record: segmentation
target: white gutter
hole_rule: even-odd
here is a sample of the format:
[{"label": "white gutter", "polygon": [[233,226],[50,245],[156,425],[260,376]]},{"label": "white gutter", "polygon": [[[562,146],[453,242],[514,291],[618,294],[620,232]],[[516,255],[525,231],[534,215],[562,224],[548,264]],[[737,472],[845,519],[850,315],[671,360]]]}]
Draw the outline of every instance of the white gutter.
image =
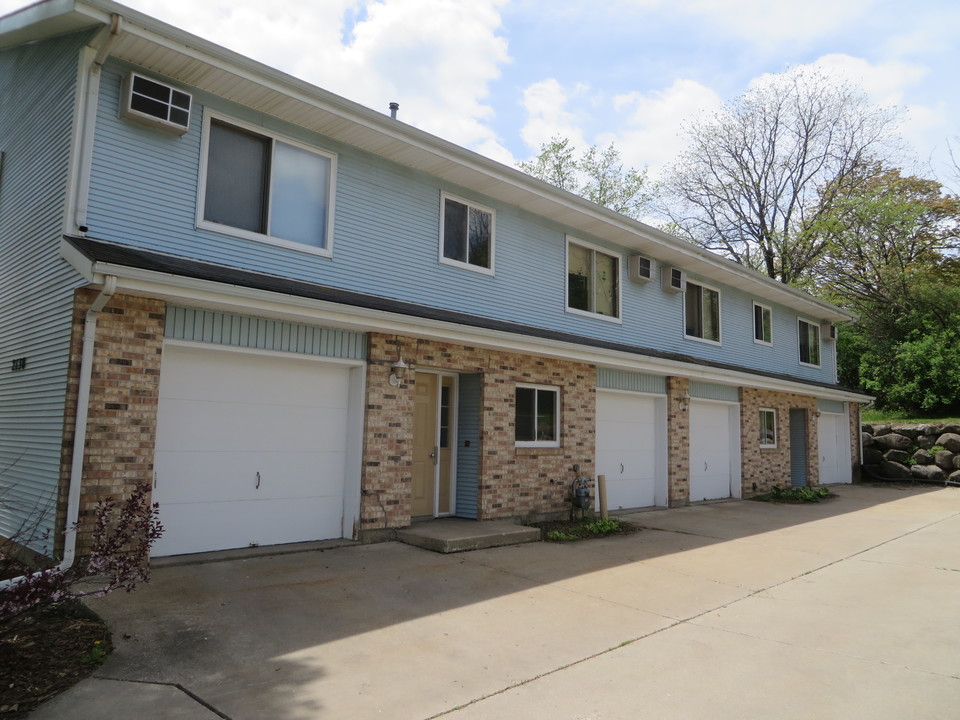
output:
[{"label": "white gutter", "polygon": [[[86,435],[97,323],[101,311],[116,291],[118,282],[116,276],[105,276],[103,289],[86,312],[81,353],[80,372],[71,467],[68,495],[63,558],[56,568],[57,573],[63,573],[70,569],[76,557],[77,522],[79,515],[82,473],[85,450]],[[38,572],[0,581],[0,591],[25,579],[42,574]]]}]

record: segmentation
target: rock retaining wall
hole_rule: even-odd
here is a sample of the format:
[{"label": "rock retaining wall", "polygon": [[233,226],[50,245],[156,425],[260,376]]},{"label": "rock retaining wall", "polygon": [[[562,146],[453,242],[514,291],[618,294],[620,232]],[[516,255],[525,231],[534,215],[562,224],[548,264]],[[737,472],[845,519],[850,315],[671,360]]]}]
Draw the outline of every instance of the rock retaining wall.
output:
[{"label": "rock retaining wall", "polygon": [[868,475],[884,479],[913,479],[960,482],[960,425],[943,425],[939,424],[907,425],[862,424],[863,468]]}]

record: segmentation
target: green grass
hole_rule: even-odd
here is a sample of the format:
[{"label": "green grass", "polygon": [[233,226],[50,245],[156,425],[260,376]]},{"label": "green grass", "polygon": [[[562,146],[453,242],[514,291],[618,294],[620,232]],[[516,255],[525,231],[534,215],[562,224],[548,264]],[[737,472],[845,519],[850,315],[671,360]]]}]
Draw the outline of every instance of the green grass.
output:
[{"label": "green grass", "polygon": [[769,502],[792,503],[817,503],[830,496],[830,488],[819,486],[788,487],[774,486],[770,492],[755,497],[755,499]]},{"label": "green grass", "polygon": [[861,422],[875,424],[879,423],[888,424],[898,423],[907,424],[960,424],[960,418],[956,417],[936,418],[916,418],[894,411],[883,411],[871,409],[862,411],[861,416]]}]

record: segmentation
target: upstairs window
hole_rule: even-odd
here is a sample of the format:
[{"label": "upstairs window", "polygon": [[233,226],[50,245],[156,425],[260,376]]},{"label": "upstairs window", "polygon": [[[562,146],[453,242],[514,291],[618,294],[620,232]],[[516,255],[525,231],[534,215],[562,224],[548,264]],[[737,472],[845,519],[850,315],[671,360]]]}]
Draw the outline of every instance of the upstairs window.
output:
[{"label": "upstairs window", "polygon": [[762,305],[758,303],[753,303],[754,319],[754,341],[759,344],[772,345],[772,311],[770,307]]},{"label": "upstairs window", "polygon": [[567,306],[568,310],[602,316],[616,320],[620,318],[620,257],[570,240],[567,246]]},{"label": "upstairs window", "polygon": [[685,336],[716,343],[720,343],[720,298],[719,291],[688,281],[686,285],[685,298]]},{"label": "upstairs window", "polygon": [[328,255],[333,189],[334,156],[213,118],[207,126],[205,163],[201,203],[201,226],[299,248],[306,246]]},{"label": "upstairs window", "polygon": [[821,363],[820,356],[820,328],[819,324],[798,319],[799,351],[799,359],[801,364],[819,367]]},{"label": "upstairs window", "polygon": [[544,386],[518,385],[516,392],[515,440],[518,447],[559,447],[559,388]]},{"label": "upstairs window", "polygon": [[482,272],[493,273],[494,211],[467,202],[444,195],[442,199],[441,240],[441,262],[461,266]]}]

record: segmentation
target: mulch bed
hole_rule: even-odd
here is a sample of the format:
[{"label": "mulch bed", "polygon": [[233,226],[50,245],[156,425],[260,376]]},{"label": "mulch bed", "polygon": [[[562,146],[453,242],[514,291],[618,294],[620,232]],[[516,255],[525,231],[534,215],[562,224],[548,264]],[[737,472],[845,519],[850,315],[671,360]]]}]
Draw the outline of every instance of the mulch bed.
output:
[{"label": "mulch bed", "polygon": [[548,534],[552,532],[559,532],[569,535],[572,539],[581,540],[637,533],[641,528],[637,525],[624,521],[617,520],[620,529],[600,535],[594,534],[589,531],[582,520],[568,520],[550,521],[527,523],[530,527],[535,527],[541,529],[541,539],[549,541]]},{"label": "mulch bed", "polygon": [[112,649],[111,636],[106,624],[92,611],[77,600],[70,600],[45,607],[19,616],[11,620],[0,631],[0,719],[7,720],[24,717],[39,704],[55,696],[91,674]]}]

